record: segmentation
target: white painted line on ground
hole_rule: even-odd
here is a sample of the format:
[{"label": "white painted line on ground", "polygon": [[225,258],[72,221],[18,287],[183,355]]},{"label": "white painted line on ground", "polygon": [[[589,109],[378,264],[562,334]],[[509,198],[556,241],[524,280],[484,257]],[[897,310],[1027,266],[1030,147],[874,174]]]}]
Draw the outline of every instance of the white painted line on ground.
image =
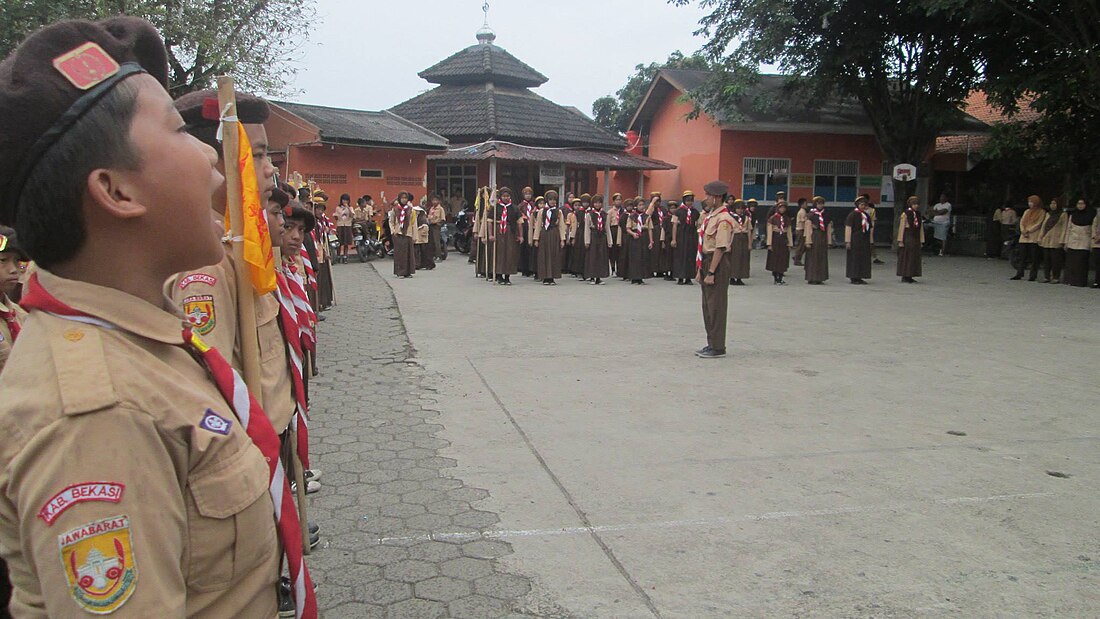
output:
[{"label": "white painted line on ground", "polygon": [[627,523],[616,525],[575,526],[556,528],[517,530],[493,530],[482,532],[441,532],[421,535],[379,538],[378,544],[392,543],[402,544],[433,540],[444,541],[458,541],[482,539],[500,539],[534,537],[546,537],[611,532],[689,528],[708,528],[741,522],[755,522],[862,513],[909,511],[914,507],[922,505],[956,505],[1018,500],[1056,496],[1051,492],[1041,492],[973,497],[955,497],[877,506],[860,506],[769,512],[729,517],[675,520],[644,523]]}]

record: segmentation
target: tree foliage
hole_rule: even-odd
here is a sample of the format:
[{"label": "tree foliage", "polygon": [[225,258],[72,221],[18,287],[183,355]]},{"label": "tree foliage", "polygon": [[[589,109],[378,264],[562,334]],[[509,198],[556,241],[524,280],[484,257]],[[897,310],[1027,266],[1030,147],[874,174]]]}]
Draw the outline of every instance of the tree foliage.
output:
[{"label": "tree foliage", "polygon": [[[860,102],[887,157],[896,162],[921,162],[929,155],[940,132],[960,125],[959,105],[981,79],[976,28],[969,17],[965,0],[909,0],[905,2],[883,2],[876,0],[696,0],[708,13],[702,18],[699,33],[708,37],[704,55],[723,69],[696,94],[696,102],[728,116],[737,101],[750,91],[760,65],[772,65],[793,78],[792,85],[817,100],[832,96],[852,97]],[[675,5],[687,5],[693,0],[668,0]]]},{"label": "tree foliage", "polygon": [[0,55],[7,55],[27,34],[44,25],[66,18],[98,19],[119,14],[139,16],[150,20],[163,35],[169,53],[170,89],[173,96],[211,86],[216,75],[233,73],[240,89],[267,94],[279,94],[287,92],[287,82],[295,72],[292,62],[298,49],[305,42],[314,10],[313,0],[18,0],[0,3]]},{"label": "tree foliage", "polygon": [[616,92],[615,96],[607,95],[596,100],[593,104],[593,117],[598,124],[612,131],[623,134],[628,128],[631,120],[658,71],[665,68],[707,70],[711,68],[710,64],[702,55],[685,56],[681,51],[674,51],[664,63],[637,64],[633,75],[629,77],[625,85]]}]

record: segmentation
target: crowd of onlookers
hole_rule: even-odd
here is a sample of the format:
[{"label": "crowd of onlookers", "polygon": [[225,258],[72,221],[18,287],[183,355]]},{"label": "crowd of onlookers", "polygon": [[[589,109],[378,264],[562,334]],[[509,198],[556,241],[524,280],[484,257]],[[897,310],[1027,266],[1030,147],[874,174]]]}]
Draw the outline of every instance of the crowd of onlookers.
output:
[{"label": "crowd of onlookers", "polygon": [[[1100,222],[1095,209],[1086,199],[1080,198],[1066,207],[1058,197],[1045,206],[1040,196],[1032,195],[1027,199],[1027,207],[1021,215],[1009,201],[994,211],[986,236],[986,257],[1008,259],[1016,271],[1013,280],[1022,280],[1026,274],[1029,281],[1037,281],[1041,269],[1044,283],[1060,283],[1081,287],[1089,286],[1088,276],[1091,264],[1100,266]],[[1092,288],[1100,288],[1100,275],[1092,281]]]}]

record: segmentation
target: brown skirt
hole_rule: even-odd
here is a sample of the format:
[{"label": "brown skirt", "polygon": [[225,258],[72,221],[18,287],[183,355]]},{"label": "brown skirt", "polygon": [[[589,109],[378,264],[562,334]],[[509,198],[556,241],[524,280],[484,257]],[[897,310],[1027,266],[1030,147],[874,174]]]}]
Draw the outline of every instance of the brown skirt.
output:
[{"label": "brown skirt", "polygon": [[745,233],[733,234],[733,239],[730,252],[731,260],[731,277],[734,279],[744,279],[750,277],[750,249],[749,234]]},{"label": "brown skirt", "polygon": [[773,242],[772,246],[768,251],[766,265],[767,271],[771,273],[786,273],[789,268],[790,249],[787,243],[787,239],[786,235],[773,234]]},{"label": "brown skirt", "polygon": [[417,257],[416,248],[411,237],[404,235],[393,235],[394,252],[393,257],[393,264],[394,274],[401,277],[414,275],[417,267]]},{"label": "brown skirt", "polygon": [[502,235],[498,233],[496,240],[491,251],[495,251],[495,255],[490,254],[490,258],[494,261],[491,266],[495,275],[510,275],[518,273],[519,245],[515,236],[510,233]]},{"label": "brown skirt", "polygon": [[812,245],[806,248],[805,261],[805,280],[811,282],[823,282],[829,280],[828,247],[829,242],[826,231],[814,228],[812,238]]},{"label": "brown skirt", "polygon": [[587,249],[584,273],[584,277],[589,279],[600,278],[606,278],[610,276],[609,248],[607,244],[607,232],[600,234],[593,232],[590,246]]},{"label": "brown skirt", "polygon": [[897,266],[896,274],[900,277],[921,277],[922,271],[920,237],[920,228],[910,228],[905,231],[902,240],[904,245],[898,247]]},{"label": "brown skirt", "polygon": [[354,244],[354,231],[353,227],[349,225],[350,226],[337,226],[337,236],[339,244],[343,246]]},{"label": "brown skirt", "polygon": [[542,232],[538,247],[536,248],[537,254],[536,266],[537,276],[540,280],[559,279],[562,275],[562,252],[560,248],[561,239],[559,229],[554,225]]}]

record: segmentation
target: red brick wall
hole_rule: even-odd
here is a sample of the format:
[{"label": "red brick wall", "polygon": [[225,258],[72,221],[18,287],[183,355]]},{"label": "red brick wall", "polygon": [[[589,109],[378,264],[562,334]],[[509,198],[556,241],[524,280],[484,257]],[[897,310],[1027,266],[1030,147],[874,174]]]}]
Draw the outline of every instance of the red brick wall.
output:
[{"label": "red brick wall", "polygon": [[691,121],[684,120],[693,108],[692,104],[678,101],[682,93],[673,89],[652,120],[648,136],[648,156],[679,166],[674,170],[660,170],[649,172],[645,185],[645,194],[654,191],[661,191],[665,197],[678,196],[685,190],[690,189],[701,193],[703,185],[718,178],[720,170],[721,129],[705,114]]},{"label": "red brick wall", "polygon": [[[423,151],[345,146],[310,145],[306,146],[292,146],[280,169],[281,174],[300,172],[306,180],[314,178],[333,200],[343,193],[348,193],[355,199],[364,194],[369,194],[378,199],[383,190],[390,199],[403,190],[413,193],[417,200],[426,193],[427,156],[432,153]],[[385,178],[360,178],[360,169],[382,169]]]}]

